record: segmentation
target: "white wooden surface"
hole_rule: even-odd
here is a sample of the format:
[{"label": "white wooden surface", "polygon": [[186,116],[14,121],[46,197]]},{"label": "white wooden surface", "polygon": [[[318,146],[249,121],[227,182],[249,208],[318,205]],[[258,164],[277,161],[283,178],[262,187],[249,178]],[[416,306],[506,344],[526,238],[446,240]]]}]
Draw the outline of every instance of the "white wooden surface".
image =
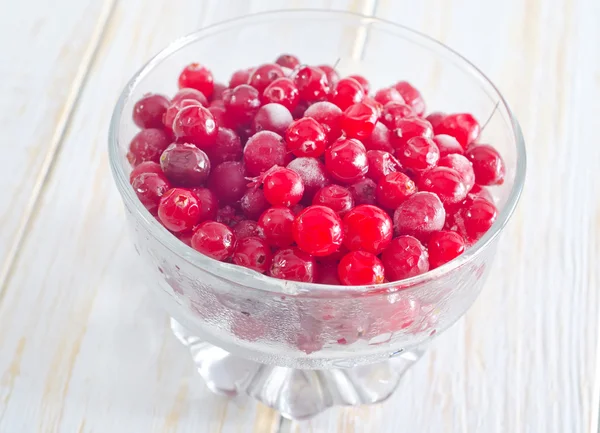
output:
[{"label": "white wooden surface", "polygon": [[[600,28],[600,3],[594,0],[509,0],[502,2],[467,0],[395,1],[243,1],[73,0],[1,2],[0,43],[4,57],[0,70],[3,169],[0,184],[5,199],[0,202],[0,397],[0,433],[61,432],[386,432],[597,433],[600,389],[598,369],[600,210],[600,178],[596,128],[600,104]],[[528,177],[523,199],[505,235],[488,285],[468,315],[439,339],[425,358],[407,374],[398,393],[382,405],[358,409],[332,410],[307,423],[282,422],[275,412],[243,399],[231,401],[213,396],[196,376],[183,348],[168,333],[164,316],[139,284],[135,257],[125,234],[120,199],[110,178],[105,151],[108,121],[115,99],[128,77],[153,53],[175,37],[205,24],[245,13],[283,7],[337,8],[369,13],[419,29],[451,45],[479,65],[501,88],[522,123],[529,151]]]}]

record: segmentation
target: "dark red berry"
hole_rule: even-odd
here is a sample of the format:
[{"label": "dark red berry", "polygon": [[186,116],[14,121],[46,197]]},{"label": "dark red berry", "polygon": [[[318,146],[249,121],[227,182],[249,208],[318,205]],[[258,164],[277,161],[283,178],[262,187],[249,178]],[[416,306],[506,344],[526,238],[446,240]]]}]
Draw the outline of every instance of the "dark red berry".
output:
[{"label": "dark red berry", "polygon": [[198,90],[204,94],[206,98],[211,98],[214,88],[214,82],[212,73],[205,67],[197,63],[192,63],[184,68],[179,77],[178,82],[179,88],[192,88]]},{"label": "dark red berry", "polygon": [[505,166],[502,158],[496,149],[488,145],[475,145],[468,148],[466,154],[467,158],[471,161],[476,181],[479,185],[498,185],[503,183],[505,174]]},{"label": "dark red berry", "polygon": [[262,229],[259,227],[257,222],[252,220],[240,220],[233,228],[234,233],[238,241],[250,237],[262,237]]},{"label": "dark red berry", "polygon": [[419,190],[433,192],[438,196],[444,205],[450,205],[458,203],[465,199],[468,192],[465,184],[462,179],[462,177],[455,169],[444,167],[436,167],[423,173],[419,180]]},{"label": "dark red berry", "polygon": [[261,131],[249,138],[244,149],[244,153],[243,158],[249,175],[253,176],[257,176],[276,165],[285,166],[291,159],[287,152],[284,140],[280,135],[270,131]]},{"label": "dark red berry", "polygon": [[318,102],[308,107],[304,113],[304,116],[312,118],[318,121],[324,127],[329,142],[332,142],[338,138],[341,134],[341,120],[343,112],[338,106],[326,101]]},{"label": "dark red berry", "polygon": [[335,263],[318,263],[317,266],[316,277],[315,282],[319,284],[336,285],[341,285],[338,275],[337,262]]},{"label": "dark red berry", "polygon": [[284,72],[280,65],[276,64],[263,64],[254,69],[250,75],[248,80],[248,84],[255,88],[262,94],[265,88],[275,80],[284,76]]},{"label": "dark red berry", "polygon": [[167,191],[160,200],[158,208],[158,216],[163,225],[169,230],[173,232],[181,232],[192,229],[199,221],[200,215],[200,210],[197,197],[190,190],[179,188],[174,188]]},{"label": "dark red berry", "polygon": [[460,154],[449,154],[439,159],[438,166],[443,167],[447,167],[451,168],[455,170],[460,174],[464,184],[468,192],[471,190],[475,183],[475,176],[472,163],[464,156]]},{"label": "dark red berry", "polygon": [[319,65],[318,68],[320,69],[326,74],[330,89],[333,89],[339,81],[340,77],[336,70],[332,67],[328,65]]},{"label": "dark red berry", "polygon": [[223,95],[223,99],[228,116],[235,122],[238,124],[249,124],[261,105],[260,98],[260,92],[254,87],[244,84],[231,89],[224,91]]},{"label": "dark red berry", "polygon": [[405,81],[397,82],[393,87],[400,93],[406,104],[412,108],[416,115],[420,116],[424,114],[425,110],[425,103],[419,91],[409,83]]},{"label": "dark red berry", "polygon": [[236,225],[245,218],[237,212],[237,209],[230,205],[226,205],[218,209],[216,218],[215,219],[216,221],[225,225],[232,228],[236,226]]},{"label": "dark red berry", "polygon": [[264,237],[269,245],[280,248],[289,246],[294,242],[293,233],[293,227],[295,216],[293,212],[288,207],[273,207],[268,209],[259,217],[258,222],[259,227],[263,230]]},{"label": "dark red berry", "polygon": [[380,179],[377,185],[376,198],[379,205],[387,209],[394,210],[403,202],[417,191],[415,183],[406,174],[399,172],[393,172]]},{"label": "dark red berry", "polygon": [[357,103],[348,107],[344,112],[341,119],[341,124],[342,130],[346,133],[347,137],[361,139],[368,137],[372,132],[377,122],[378,115],[375,109],[369,105],[362,103]]},{"label": "dark red berry", "polygon": [[[163,116],[163,123],[166,128],[172,131],[174,126],[174,121],[177,115],[183,108],[193,106],[202,106],[197,100],[193,99],[183,99],[171,103],[166,111]],[[188,90],[194,90],[193,88]]]},{"label": "dark red berry", "polygon": [[441,157],[445,156],[449,154],[463,154],[464,150],[455,138],[451,136],[443,134],[437,134],[432,139],[438,147]]},{"label": "dark red berry", "polygon": [[263,212],[270,207],[270,205],[266,198],[262,189],[258,188],[249,188],[240,200],[240,206],[244,215],[248,218],[254,219],[258,219]]},{"label": "dark red berry", "polygon": [[412,109],[407,105],[403,103],[399,102],[390,102],[384,106],[382,111],[381,118],[381,122],[385,124],[389,129],[395,129],[402,125],[402,122],[398,122],[399,120],[407,118],[414,117],[415,115]]},{"label": "dark red berry", "polygon": [[201,150],[193,144],[185,143],[172,143],[162,154],[160,160],[161,167],[167,178],[176,186],[185,186],[190,187],[202,185],[206,180],[210,172],[210,162],[208,156]]},{"label": "dark red berry", "polygon": [[365,95],[368,95],[370,90],[371,90],[371,86],[367,80],[366,78],[361,75],[351,75],[347,78],[351,78],[357,81],[362,86],[363,90],[365,93]]},{"label": "dark red berry", "polygon": [[378,254],[384,250],[391,241],[393,232],[392,222],[388,214],[377,206],[367,205],[361,205],[354,208],[346,214],[343,220],[344,236],[344,244],[349,250],[354,251],[360,250],[369,252],[373,254]]},{"label": "dark red berry", "polygon": [[235,127],[235,123],[228,117],[226,109],[222,100],[219,100],[216,104],[209,106],[208,109],[213,116],[217,125],[217,127],[222,128],[230,128]]},{"label": "dark red berry", "polygon": [[325,166],[329,174],[337,181],[347,184],[354,183],[365,175],[368,170],[368,164],[365,147],[361,142],[355,139],[349,139],[341,138],[335,142],[326,150],[325,157]]},{"label": "dark red berry", "polygon": [[367,176],[376,182],[387,175],[394,172],[400,171],[402,167],[400,163],[391,153],[380,150],[368,150],[367,153],[368,164],[369,166]]},{"label": "dark red berry", "polygon": [[271,250],[267,243],[262,239],[258,237],[247,237],[238,240],[236,248],[232,258],[234,264],[248,268],[260,273],[264,273],[271,267],[272,255]]},{"label": "dark red berry", "polygon": [[191,240],[191,246],[199,252],[216,260],[222,261],[232,256],[236,246],[236,239],[234,234],[230,228],[223,224],[215,221],[205,221],[197,227]]},{"label": "dark red berry", "polygon": [[435,129],[435,134],[445,134],[456,138],[460,145],[465,148],[471,143],[475,141],[478,137],[480,132],[480,126],[476,119],[469,113],[448,114]]},{"label": "dark red berry", "polygon": [[272,103],[277,103],[282,105],[292,112],[295,110],[299,102],[299,93],[297,87],[291,79],[286,77],[282,77],[275,80],[265,88],[262,94],[262,100],[263,104]]},{"label": "dark red berry", "polygon": [[458,233],[451,231],[440,231],[432,234],[428,243],[429,262],[431,270],[448,262],[462,254],[465,249],[465,243],[463,238]]},{"label": "dark red berry", "polygon": [[440,123],[441,125],[441,123],[446,116],[446,114],[442,112],[433,112],[426,116],[425,119],[430,122],[430,123],[434,129],[435,130]]},{"label": "dark red berry", "polygon": [[337,84],[329,100],[336,105],[343,111],[353,104],[361,102],[365,95],[363,88],[357,81],[351,78],[342,78]]},{"label": "dark red berry", "polygon": [[327,98],[327,97],[330,92],[330,86],[328,78],[325,72],[317,67],[307,66],[296,69],[292,77],[295,84],[299,91],[300,99],[309,102],[321,101]]},{"label": "dark red berry", "polygon": [[384,88],[377,91],[374,96],[375,100],[384,106],[387,104],[392,102],[397,103],[404,104],[404,100],[401,94],[393,86],[388,88]]},{"label": "dark red berry", "polygon": [[349,190],[353,198],[356,205],[366,204],[375,205],[376,203],[376,197],[377,183],[369,178],[363,178],[352,184],[348,186],[348,190]]},{"label": "dark red berry", "polygon": [[226,204],[231,204],[236,202],[245,194],[247,182],[244,166],[241,162],[233,161],[226,161],[214,167],[211,171],[208,181],[208,186],[216,195],[221,203]]},{"label": "dark red berry", "polygon": [[421,172],[435,166],[440,158],[439,150],[433,140],[420,136],[412,138],[403,146],[397,149],[397,155],[399,160],[405,169],[411,170],[413,172]]},{"label": "dark red berry", "polygon": [[130,176],[130,184],[134,178],[143,173],[154,173],[163,174],[162,170],[159,164],[153,161],[147,161],[138,165],[131,171]]},{"label": "dark red berry", "polygon": [[383,283],[385,279],[384,267],[381,261],[373,254],[363,251],[353,251],[343,257],[338,266],[338,273],[339,279],[343,285],[353,286],[356,285],[370,285]]},{"label": "dark red berry", "polygon": [[269,103],[264,105],[259,109],[254,118],[252,124],[252,129],[254,133],[262,131],[271,131],[283,136],[289,126],[293,121],[292,115],[288,109],[281,104],[273,103]]},{"label": "dark red berry", "polygon": [[247,85],[251,74],[254,68],[250,68],[246,69],[239,70],[234,72],[231,77],[229,83],[229,89],[233,89],[238,86],[243,85]]},{"label": "dark red berry", "polygon": [[296,218],[293,225],[293,236],[296,243],[300,249],[314,256],[326,256],[333,253],[341,246],[343,239],[342,222],[339,216],[330,207],[316,205],[312,205],[303,210]]},{"label": "dark red berry", "polygon": [[162,173],[152,172],[142,172],[131,179],[131,184],[140,202],[152,213],[155,214],[161,198],[171,187],[167,179]]},{"label": "dark red berry", "polygon": [[381,258],[384,265],[386,277],[391,281],[396,281],[412,277],[427,272],[429,269],[428,255],[424,246],[415,238],[411,236],[399,236],[391,241],[387,248],[383,252]]},{"label": "dark red berry", "polygon": [[171,137],[164,130],[160,129],[149,128],[142,130],[135,135],[130,143],[129,150],[127,154],[127,158],[130,164],[134,167],[146,161],[158,162],[162,153],[171,143]]},{"label": "dark red berry", "polygon": [[433,193],[420,191],[412,195],[399,205],[394,213],[394,230],[397,235],[408,235],[413,236],[423,241],[427,240],[432,233],[441,230],[444,226],[446,215],[444,207],[440,199]]},{"label": "dark red berry", "polygon": [[295,69],[300,63],[298,57],[290,54],[282,54],[276,59],[275,63],[283,67],[285,67],[291,69]]},{"label": "dark red berry", "polygon": [[219,126],[215,143],[212,147],[206,150],[211,162],[214,166],[226,161],[241,161],[243,154],[242,144],[240,138],[236,132],[231,129]]},{"label": "dark red berry", "polygon": [[209,110],[201,106],[188,106],[181,109],[177,114],[173,122],[173,131],[176,137],[181,141],[191,142],[202,149],[207,149],[213,146],[216,140],[218,129],[214,118]]},{"label": "dark red berry", "polygon": [[265,174],[263,181],[263,189],[265,197],[270,204],[274,206],[285,206],[290,207],[298,203],[301,199],[304,192],[304,187],[300,175],[290,169],[282,167],[274,167]]},{"label": "dark red berry", "polygon": [[293,247],[291,248],[285,248],[278,251],[274,254],[269,274],[273,277],[285,280],[296,281],[310,283],[314,281],[316,272],[316,264],[314,259],[308,254],[297,248]]},{"label": "dark red berry", "polygon": [[331,184],[320,189],[315,195],[312,201],[313,205],[319,205],[329,207],[342,217],[351,209],[354,207],[354,200],[351,193],[348,189],[336,184]]},{"label": "dark red berry", "polygon": [[414,117],[412,118],[397,119],[396,124],[396,129],[394,129],[391,135],[391,144],[396,149],[403,149],[409,140],[415,137],[433,138],[433,130],[429,122],[421,118]]},{"label": "dark red berry", "polygon": [[200,211],[199,214],[199,221],[201,222],[207,220],[213,220],[217,217],[218,207],[218,199],[214,193],[207,188],[199,187],[201,188],[192,188],[192,191],[195,195],[197,197]]},{"label": "dark red berry", "polygon": [[478,240],[488,231],[495,221],[497,217],[497,209],[491,202],[483,198],[477,197],[472,200],[467,200],[466,204],[458,210],[454,217],[458,230],[471,244]]},{"label": "dark red berry", "polygon": [[309,117],[305,117],[295,121],[289,125],[285,134],[285,139],[288,151],[292,152],[295,156],[302,157],[318,157],[322,155],[325,150],[327,143],[327,139],[324,128],[314,119]]},{"label": "dark red berry", "polygon": [[133,110],[133,120],[135,124],[141,128],[161,128],[163,125],[162,118],[171,102],[165,97],[158,94],[148,94],[143,96],[140,100],[135,103]]},{"label": "dark red berry", "polygon": [[391,143],[391,132],[382,122],[377,122],[374,129],[369,137],[363,140],[364,146],[369,150],[380,150],[392,153],[395,151]]},{"label": "dark red berry", "polygon": [[330,183],[324,166],[318,159],[309,157],[300,157],[291,161],[286,167],[296,172],[301,177],[304,188],[303,202],[310,203],[312,199],[317,191]]}]

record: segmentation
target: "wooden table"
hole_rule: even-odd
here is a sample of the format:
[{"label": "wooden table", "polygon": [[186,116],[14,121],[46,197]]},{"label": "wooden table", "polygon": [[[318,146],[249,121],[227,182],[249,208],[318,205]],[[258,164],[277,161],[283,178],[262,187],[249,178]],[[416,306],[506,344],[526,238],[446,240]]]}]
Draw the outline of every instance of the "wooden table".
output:
[{"label": "wooden table", "polygon": [[[3,3],[0,19],[0,102],[1,134],[0,216],[0,433],[58,432],[356,432],[597,433],[600,384],[598,367],[600,258],[600,143],[597,135],[600,112],[600,3],[596,0],[507,0],[502,2],[473,0],[402,1],[386,0],[227,1],[223,0],[27,0]],[[333,409],[308,422],[287,422],[270,409],[241,398],[232,401],[212,395],[196,375],[184,348],[171,336],[165,316],[140,284],[138,265],[126,234],[121,201],[108,171],[106,147],[108,123],[115,100],[129,76],[171,39],[213,22],[251,12],[284,7],[343,8],[407,24],[445,42],[479,65],[503,91],[523,126],[529,154],[528,178],[522,201],[501,243],[498,257],[484,292],[465,318],[435,342],[432,350],[406,375],[398,392],[385,404],[357,409]]]}]

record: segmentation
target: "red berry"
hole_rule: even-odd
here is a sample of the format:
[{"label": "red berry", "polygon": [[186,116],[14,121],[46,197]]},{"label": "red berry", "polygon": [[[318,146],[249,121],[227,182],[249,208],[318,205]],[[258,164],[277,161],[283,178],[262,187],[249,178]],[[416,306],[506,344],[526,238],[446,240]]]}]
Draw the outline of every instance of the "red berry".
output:
[{"label": "red berry", "polygon": [[316,277],[315,282],[319,284],[336,285],[341,285],[338,275],[337,267],[337,263],[318,263],[317,266]]},{"label": "red berry", "polygon": [[464,156],[460,154],[450,154],[439,159],[438,166],[443,167],[448,167],[453,169],[457,171],[460,175],[462,180],[468,192],[471,190],[475,183],[475,176],[472,163]]},{"label": "red berry", "polygon": [[242,159],[243,153],[242,144],[240,138],[236,132],[231,129],[219,126],[215,143],[212,147],[206,150],[211,162],[214,166],[226,161],[238,161]]},{"label": "red berry", "polygon": [[205,67],[197,63],[192,63],[184,68],[179,77],[178,84],[180,88],[193,88],[198,90],[204,94],[208,98],[210,98],[214,89],[214,82],[212,73]]},{"label": "red berry", "polygon": [[168,129],[172,131],[174,126],[174,121],[177,115],[183,108],[193,106],[202,106],[197,100],[193,99],[183,99],[175,102],[172,102],[166,111],[163,116],[163,125]]},{"label": "red berry", "polygon": [[148,94],[143,96],[140,100],[135,103],[133,110],[133,120],[135,124],[141,128],[161,128],[163,125],[162,118],[170,103],[166,97],[156,94]]},{"label": "red berry", "polygon": [[365,95],[362,85],[352,78],[342,78],[337,84],[329,100],[343,110],[356,103],[361,102]]},{"label": "red berry", "polygon": [[231,204],[237,202],[243,195],[246,190],[247,181],[244,166],[241,162],[233,161],[227,161],[218,165],[212,169],[208,181],[208,186],[216,195],[221,203],[226,204]]},{"label": "red berry", "polygon": [[284,140],[280,135],[270,131],[261,131],[249,138],[244,149],[244,153],[243,158],[249,175],[253,176],[257,176],[276,165],[285,166],[290,158],[287,152]]},{"label": "red berry", "polygon": [[459,233],[464,234],[465,238],[471,243],[473,243],[480,239],[489,229],[493,224],[497,217],[497,210],[494,204],[483,198],[477,197],[472,200],[468,200],[464,207],[460,208],[454,216],[458,229]]},{"label": "red berry", "polygon": [[270,204],[274,206],[285,206],[290,207],[296,204],[301,200],[304,190],[304,186],[301,177],[294,171],[290,169],[281,167],[274,167],[265,174],[263,181],[263,189],[265,197]]},{"label": "red berry", "polygon": [[402,125],[402,122],[398,122],[399,120],[407,118],[414,117],[415,115],[412,109],[407,105],[403,103],[399,102],[390,102],[383,107],[381,118],[381,122],[385,124],[389,129],[395,129]]},{"label": "red berry", "polygon": [[210,162],[208,156],[201,150],[192,144],[186,143],[172,143],[162,154],[160,160],[161,167],[167,178],[176,186],[198,186],[204,183],[208,177],[210,172]]},{"label": "red berry", "polygon": [[143,173],[157,173],[163,175],[162,169],[159,164],[153,161],[147,161],[138,165],[131,171],[130,176],[130,184],[134,178]]},{"label": "red berry", "polygon": [[354,200],[349,190],[339,185],[333,184],[321,188],[315,195],[312,202],[313,205],[319,205],[329,207],[342,217],[351,209],[354,207]]},{"label": "red berry", "polygon": [[365,285],[380,284],[384,282],[385,278],[384,271],[384,267],[381,261],[374,255],[368,252],[362,251],[353,251],[343,257],[338,266],[338,276],[342,284],[350,286],[357,285]]},{"label": "red berry", "polygon": [[445,134],[456,138],[460,145],[465,148],[471,143],[475,141],[478,137],[480,132],[480,126],[476,119],[469,113],[448,114],[435,129],[435,134]]},{"label": "red berry", "polygon": [[305,117],[295,121],[290,124],[285,133],[285,139],[288,151],[291,151],[295,156],[302,157],[318,157],[322,155],[325,150],[327,143],[327,139],[324,128],[314,119],[309,117]]},{"label": "red berry", "polygon": [[396,122],[396,129],[394,129],[391,135],[391,144],[396,149],[403,149],[411,138],[417,137],[432,138],[433,136],[433,130],[430,124],[426,120],[415,117],[413,118],[398,119]]},{"label": "red berry", "polygon": [[295,84],[299,91],[300,99],[309,102],[321,101],[327,98],[330,91],[330,84],[326,73],[321,69],[317,67],[307,66],[296,69],[292,77]]},{"label": "red berry", "polygon": [[446,114],[442,112],[433,112],[426,116],[425,119],[430,122],[430,123],[434,129],[435,130],[440,123],[441,125],[441,123],[446,116]]},{"label": "red berry", "polygon": [[471,161],[475,177],[476,182],[481,185],[498,185],[503,183],[505,174],[505,166],[502,158],[496,149],[488,145],[475,145],[468,148],[466,154],[467,158]]},{"label": "red berry", "polygon": [[284,76],[284,72],[280,65],[276,64],[263,64],[254,69],[250,75],[248,80],[248,84],[255,88],[262,94],[265,88],[275,80]]},{"label": "red berry", "polygon": [[421,172],[435,166],[440,158],[439,150],[433,140],[420,136],[412,138],[403,146],[397,149],[397,155],[399,160],[405,169],[411,170],[414,172]]},{"label": "red berry", "polygon": [[277,251],[273,257],[269,275],[270,274],[273,278],[310,283],[314,281],[316,270],[316,264],[314,259],[308,254],[297,248],[293,247],[291,248],[285,248]]},{"label": "red berry", "polygon": [[284,135],[289,125],[293,122],[293,118],[289,110],[281,104],[273,103],[269,103],[264,105],[259,109],[254,118],[252,124],[252,129],[254,133],[265,130],[274,132],[280,135]]},{"label": "red berry", "polygon": [[380,150],[392,153],[395,151],[391,143],[391,131],[381,122],[377,122],[369,138],[362,140],[367,150]]},{"label": "red berry", "polygon": [[325,166],[329,174],[337,181],[348,184],[356,181],[363,177],[368,171],[368,163],[365,148],[359,140],[341,138],[335,142],[326,150],[325,157]]},{"label": "red berry", "polygon": [[218,129],[214,118],[208,109],[201,106],[188,106],[181,109],[177,114],[173,122],[173,131],[176,137],[181,141],[185,141],[193,143],[202,149],[207,149],[213,146],[216,140]]},{"label": "red berry", "polygon": [[166,192],[160,200],[158,208],[158,216],[163,225],[169,230],[173,232],[180,232],[190,230],[199,222],[200,214],[200,210],[197,197],[190,190],[179,188],[173,188]]},{"label": "red berry", "polygon": [[293,227],[295,216],[293,212],[288,207],[273,207],[266,210],[258,219],[258,224],[261,229],[268,244],[275,247],[286,247],[292,244],[294,240],[293,235]]},{"label": "red berry", "polygon": [[391,241],[389,245],[382,254],[381,259],[384,265],[386,277],[391,281],[396,281],[412,277],[427,272],[429,269],[428,255],[424,246],[415,238],[411,236],[399,236]]},{"label": "red berry", "polygon": [[217,215],[215,219],[216,221],[225,225],[232,228],[236,226],[239,222],[243,220],[243,216],[239,214],[233,206],[229,205],[225,205],[217,211]]},{"label": "red berry", "polygon": [[283,67],[286,67],[290,69],[295,69],[300,63],[299,59],[295,56],[290,54],[282,54],[276,59],[275,63]]},{"label": "red berry", "polygon": [[236,239],[234,234],[230,228],[223,224],[215,221],[205,221],[197,227],[191,240],[191,246],[199,252],[216,260],[222,261],[231,257],[235,249],[236,243]]},{"label": "red berry", "polygon": [[212,191],[207,188],[199,187],[201,188],[192,188],[192,191],[195,195],[197,197],[200,211],[199,216],[199,221],[213,220],[217,217],[218,205],[218,199]]},{"label": "red berry", "polygon": [[243,85],[247,85],[251,74],[253,70],[252,68],[247,68],[249,69],[245,69],[239,70],[234,72],[231,77],[229,83],[229,89],[233,89],[238,86]]},{"label": "red berry", "polygon": [[240,204],[242,211],[247,218],[258,219],[263,212],[270,207],[270,205],[266,198],[262,189],[258,188],[249,188],[240,200]]},{"label": "red berry", "polygon": [[448,262],[457,257],[465,251],[465,243],[463,238],[458,233],[451,231],[439,231],[431,235],[428,244],[428,248],[430,268],[433,269],[438,267]]},{"label": "red berry", "polygon": [[419,190],[433,192],[438,196],[444,205],[452,205],[464,200],[468,192],[460,174],[455,169],[444,167],[436,167],[423,173],[419,180]]},{"label": "red berry", "polygon": [[369,94],[370,89],[370,85],[367,79],[360,75],[351,75],[347,78],[351,78],[357,81],[362,87],[365,95]]},{"label": "red berry", "polygon": [[374,254],[378,254],[385,249],[392,239],[392,235],[393,229],[391,220],[387,213],[378,207],[370,205],[358,205],[346,214],[343,220],[344,236],[344,244],[349,250],[354,251],[360,250],[369,252]]},{"label": "red berry", "polygon": [[377,185],[376,198],[379,205],[387,209],[394,210],[403,202],[417,191],[415,184],[408,176],[400,172],[393,172],[380,179]]},{"label": "red berry", "polygon": [[464,150],[455,138],[451,136],[443,134],[437,134],[432,139],[438,147],[441,157],[445,156],[449,154],[463,154]]},{"label": "red berry", "polygon": [[209,105],[208,100],[204,93],[196,89],[192,88],[180,88],[171,100],[171,105],[181,101],[186,100],[193,100],[197,102],[201,105],[205,107]]},{"label": "red berry", "polygon": [[377,183],[369,178],[364,178],[348,186],[348,190],[349,190],[353,198],[356,205],[366,204],[375,205],[376,203],[376,197]]},{"label": "red berry", "polygon": [[262,229],[259,227],[257,222],[252,220],[240,220],[233,228],[234,233],[238,241],[250,237],[262,237]]},{"label": "red berry", "polygon": [[434,232],[441,230],[445,224],[446,212],[441,201],[435,194],[428,192],[417,192],[400,204],[394,213],[394,230],[397,235],[410,235],[424,241]]},{"label": "red berry", "polygon": [[420,116],[424,114],[425,110],[425,103],[419,91],[415,88],[409,83],[405,81],[401,81],[393,86],[400,94],[404,100],[406,104],[412,108],[416,115]]},{"label": "red berry", "polygon": [[384,88],[377,91],[374,96],[375,100],[384,106],[389,103],[393,102],[397,103],[404,104],[404,100],[401,94],[393,86],[388,88]]},{"label": "red berry", "polygon": [[154,214],[158,207],[161,198],[171,187],[167,179],[162,173],[150,172],[143,172],[132,178],[131,184],[139,200],[150,212]]},{"label": "red berry", "polygon": [[330,182],[327,176],[324,165],[317,158],[305,157],[300,157],[291,161],[286,167],[296,172],[300,177],[304,186],[304,191],[303,202],[310,203],[316,192],[321,188],[329,184]]},{"label": "red berry", "polygon": [[246,238],[238,240],[236,248],[232,258],[232,262],[237,265],[246,267],[260,273],[264,273],[271,267],[272,255],[271,250],[267,243],[262,239],[258,237],[246,237]]},{"label": "red berry", "polygon": [[341,119],[341,127],[348,137],[361,139],[369,136],[372,132],[377,122],[378,115],[376,111],[372,106],[362,103],[357,103],[348,107],[344,112]]},{"label": "red berry", "polygon": [[208,109],[213,116],[218,127],[221,128],[221,127],[230,128],[235,127],[235,123],[228,117],[226,109],[222,100],[219,100],[216,104],[209,106]]},{"label": "red berry", "polygon": [[327,135],[328,140],[331,142],[337,139],[341,134],[341,120],[343,112],[338,106],[326,101],[318,102],[308,107],[304,113],[304,116],[312,118],[318,121],[323,127]]},{"label": "red berry", "polygon": [[314,256],[326,256],[338,250],[342,243],[343,237],[342,226],[342,222],[338,215],[333,210],[328,207],[316,205],[312,205],[303,210],[295,219],[293,227],[293,235],[296,243],[300,249]]},{"label": "red berry", "polygon": [[339,81],[340,77],[336,70],[332,67],[328,65],[319,65],[318,68],[320,69],[326,74],[330,89],[333,89]]},{"label": "red berry", "polygon": [[227,89],[227,85],[220,83],[214,83],[214,87],[212,96],[210,97],[211,101],[221,100],[222,98],[222,94],[225,89]]},{"label": "red berry", "polygon": [[362,102],[367,105],[374,109],[378,118],[380,117],[383,111],[383,105],[370,96],[365,96],[365,97]]},{"label": "red berry", "polygon": [[277,103],[285,106],[288,110],[293,111],[298,106],[299,98],[299,93],[297,88],[291,78],[283,77],[275,80],[265,88],[262,94],[262,100],[263,104],[272,103]]},{"label": "red berry", "polygon": [[228,116],[235,122],[242,125],[247,124],[250,122],[258,110],[261,104],[260,99],[260,93],[258,90],[251,86],[244,84],[228,90],[224,91],[223,95],[223,99]]},{"label": "red berry", "polygon": [[369,165],[367,176],[376,182],[387,175],[394,172],[400,171],[402,167],[400,163],[391,153],[380,150],[367,150],[368,167]]},{"label": "red berry", "polygon": [[171,139],[167,133],[160,129],[149,128],[142,130],[135,135],[130,143],[129,150],[127,154],[127,158],[131,165],[134,167],[146,161],[158,162],[163,151],[168,147],[171,142]]},{"label": "red berry", "polygon": [[479,197],[480,197],[487,200],[491,203],[494,204],[494,199],[488,189],[477,184],[473,185],[473,186],[469,192],[468,196],[472,198]]}]

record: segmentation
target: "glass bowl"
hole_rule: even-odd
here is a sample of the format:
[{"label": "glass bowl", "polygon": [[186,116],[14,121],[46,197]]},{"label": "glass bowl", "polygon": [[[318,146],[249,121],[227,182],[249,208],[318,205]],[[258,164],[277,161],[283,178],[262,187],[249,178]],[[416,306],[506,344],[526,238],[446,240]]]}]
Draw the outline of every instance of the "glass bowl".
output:
[{"label": "glass bowl", "polygon": [[[129,81],[115,108],[110,129],[109,146],[111,168],[124,204],[135,247],[146,267],[149,287],[158,295],[171,319],[174,334],[189,348],[200,374],[212,390],[229,395],[245,392],[291,418],[308,418],[333,405],[356,405],[381,401],[393,392],[403,371],[418,359],[430,341],[458,320],[476,299],[491,265],[499,236],[517,204],[525,176],[525,150],[521,131],[505,100],[491,82],[471,63],[444,45],[420,33],[380,19],[345,12],[298,10],[256,14],[214,25],[177,40],[153,58]],[[133,104],[146,92],[175,94],[178,74],[186,64],[196,60],[210,67],[217,81],[226,82],[236,69],[273,61],[279,54],[290,52],[309,64],[335,64],[341,75],[363,74],[376,89],[405,79],[420,89],[430,110],[473,113],[484,126],[480,141],[493,144],[503,155],[507,168],[505,184],[491,189],[500,212],[492,228],[472,247],[456,259],[428,273],[404,280],[375,286],[344,287],[302,283],[274,279],[237,266],[216,261],[199,254],[172,235],[141,205],[127,179],[130,169],[126,156],[129,141],[137,131],[131,117]]]}]

